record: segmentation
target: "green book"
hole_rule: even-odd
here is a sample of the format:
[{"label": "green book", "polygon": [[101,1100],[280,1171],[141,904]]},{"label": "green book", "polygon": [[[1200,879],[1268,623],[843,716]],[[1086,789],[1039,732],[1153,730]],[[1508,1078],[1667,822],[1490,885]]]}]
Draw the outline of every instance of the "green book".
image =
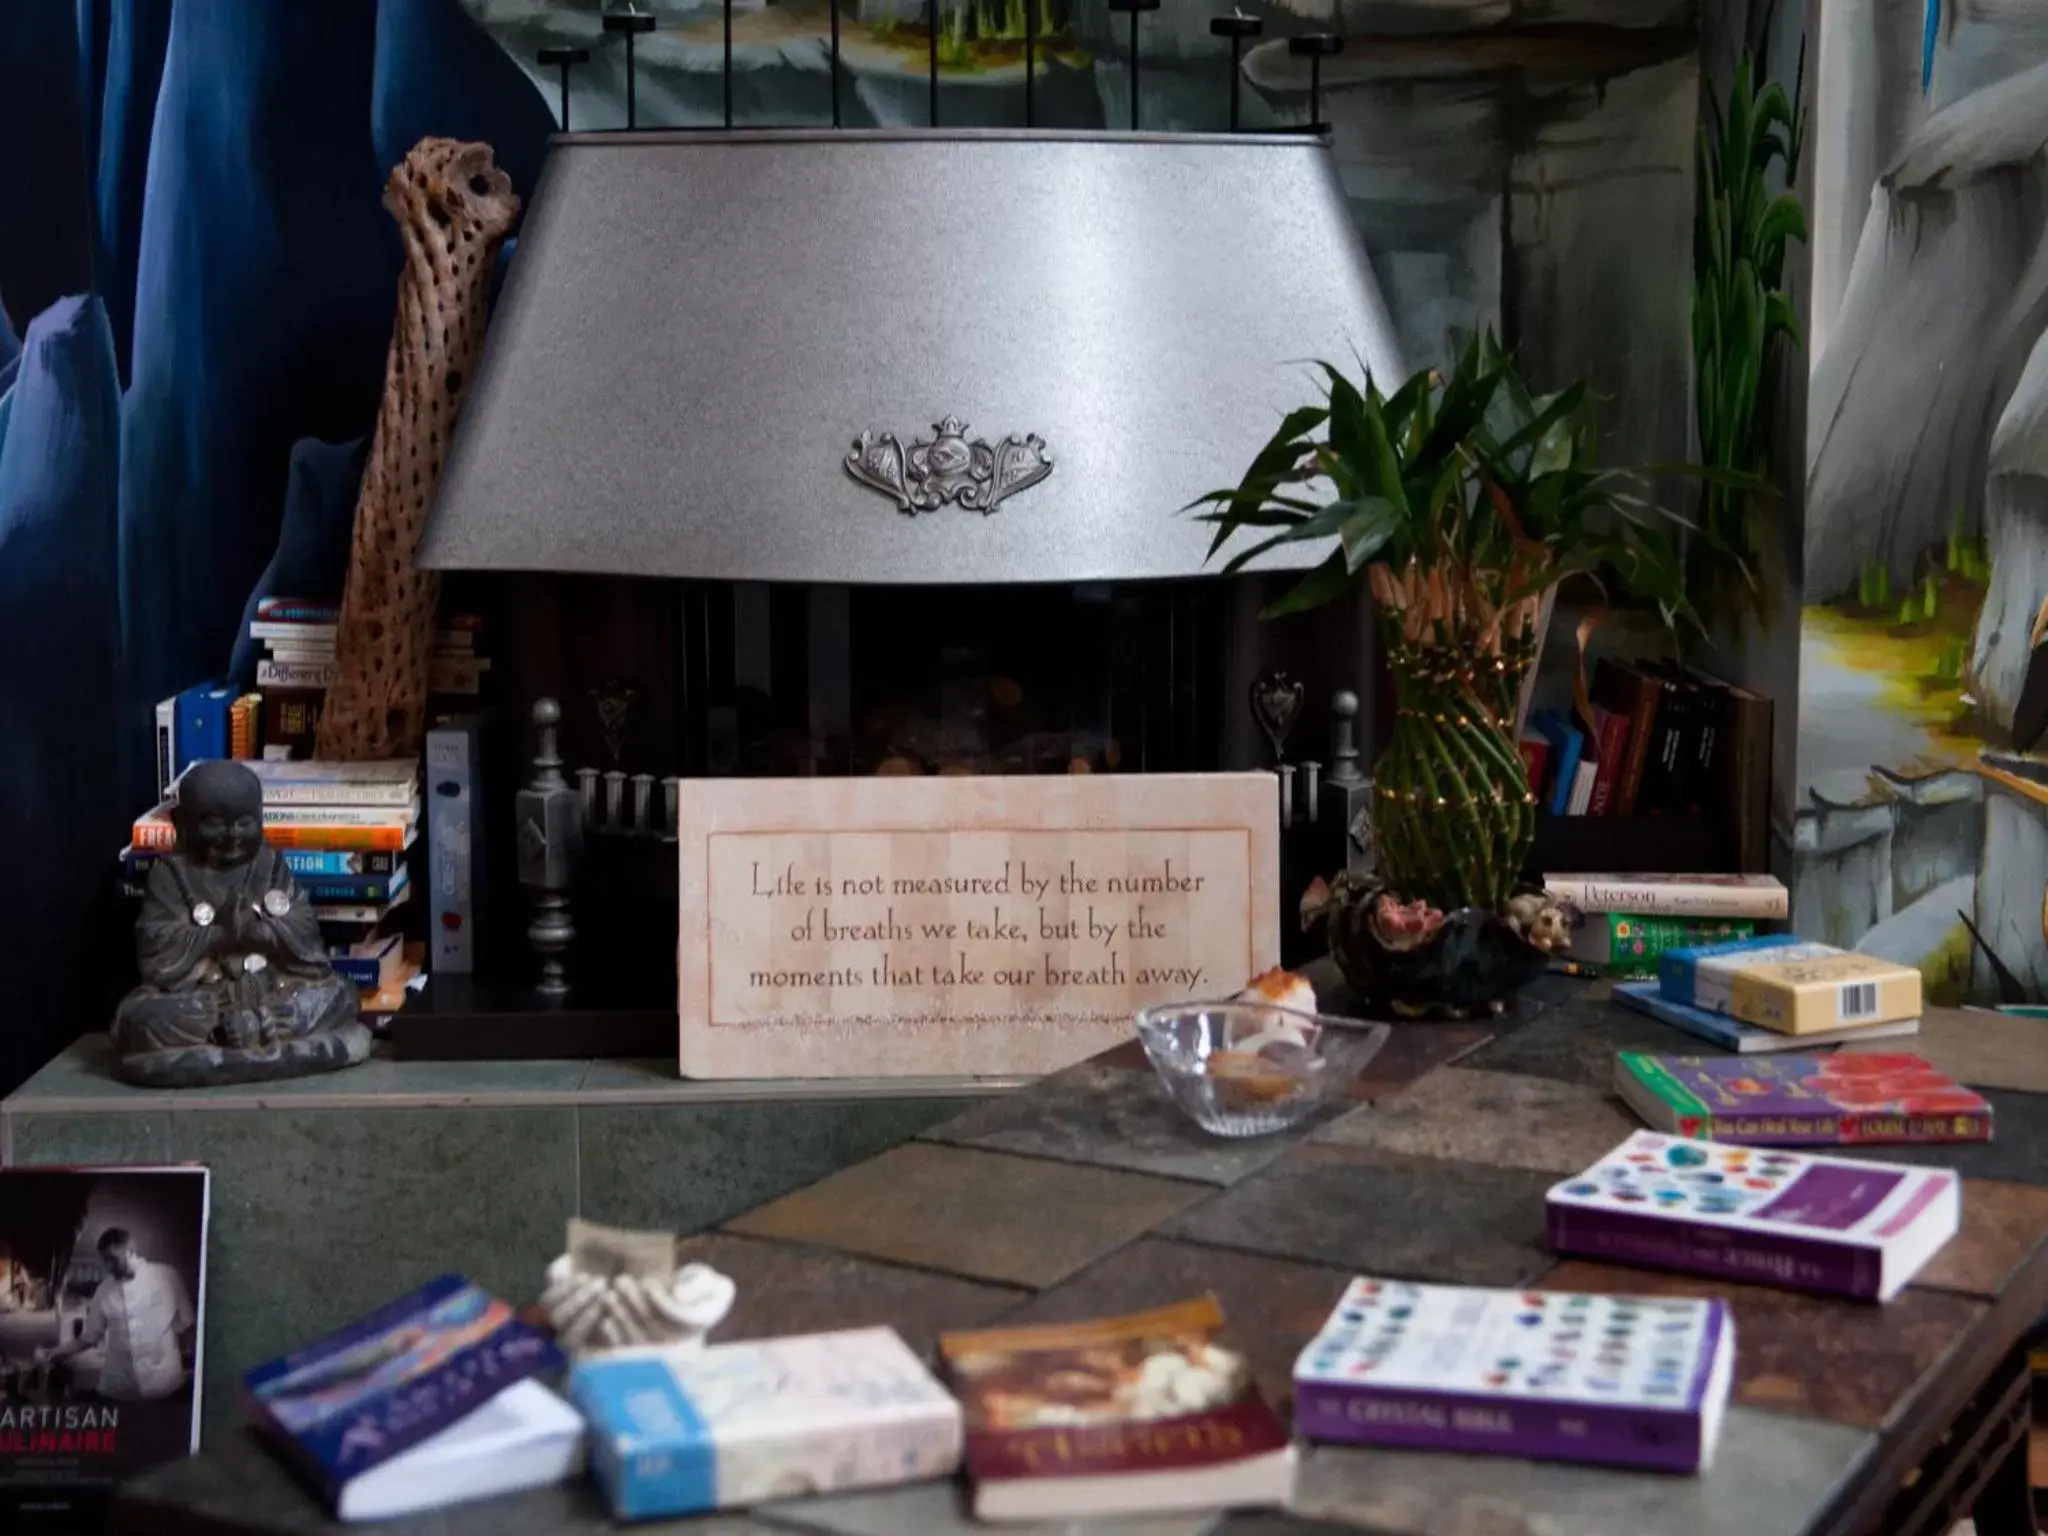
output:
[{"label": "green book", "polygon": [[1623,979],[1656,979],[1660,958],[1666,951],[1753,937],[1757,926],[1753,919],[1683,918],[1595,912],[1582,914],[1573,932],[1571,958],[1598,967],[1602,975]]}]

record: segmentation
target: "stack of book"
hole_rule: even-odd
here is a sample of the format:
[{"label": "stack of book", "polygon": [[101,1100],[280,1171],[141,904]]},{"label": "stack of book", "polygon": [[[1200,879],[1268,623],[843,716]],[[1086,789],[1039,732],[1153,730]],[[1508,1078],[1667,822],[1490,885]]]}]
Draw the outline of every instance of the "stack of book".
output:
[{"label": "stack of book", "polygon": [[1658,981],[1625,983],[1614,988],[1615,1000],[1737,1053],[1763,1052],[1917,1033],[1923,1000],[1922,976],[1916,968],[1779,933],[1667,952],[1662,956]]},{"label": "stack of book", "polygon": [[1573,874],[1547,877],[1546,893],[1573,910],[1571,959],[1603,976],[1629,981],[1656,977],[1661,957],[1669,951],[1750,937],[1759,923],[1784,920],[1789,914],[1789,896],[1783,884],[1768,875]]},{"label": "stack of book", "polygon": [[1626,663],[1605,659],[1595,668],[1588,715],[1538,710],[1519,740],[1532,790],[1550,814],[1560,816],[1706,816],[1718,819],[1736,843],[1742,870],[1761,870],[1767,866],[1772,707],[1769,699],[1695,669],[1662,662]]},{"label": "stack of book", "polygon": [[[257,668],[256,682],[261,704],[263,754],[274,757],[302,758],[310,756],[326,691],[335,682],[338,610],[333,604],[283,597],[262,599],[249,628],[251,638],[263,644],[265,653]],[[476,651],[480,622],[472,616],[449,617],[437,634],[430,666],[431,718],[437,719],[474,703],[491,663]]]},{"label": "stack of book", "polygon": [[[407,855],[418,835],[421,807],[419,764],[411,760],[354,763],[258,760],[246,764],[263,783],[265,839],[279,851],[312,904],[329,947],[331,964],[362,989],[366,1014],[396,1012],[420,966],[420,953],[406,944],[401,919],[413,892]],[[164,801],[133,823],[130,846],[122,853],[125,878],[138,892],[156,860],[175,848],[175,784]]]}]

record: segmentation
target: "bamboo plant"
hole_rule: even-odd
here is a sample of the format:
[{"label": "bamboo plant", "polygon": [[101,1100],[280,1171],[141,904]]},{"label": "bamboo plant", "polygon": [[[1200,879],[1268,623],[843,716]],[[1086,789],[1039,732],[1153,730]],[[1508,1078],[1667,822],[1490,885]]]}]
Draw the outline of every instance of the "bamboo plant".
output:
[{"label": "bamboo plant", "polygon": [[1535,830],[1535,803],[1514,738],[1516,695],[1537,654],[1544,595],[1568,577],[1613,578],[1656,607],[1670,626],[1695,623],[1665,514],[1633,492],[1637,473],[1593,467],[1595,433],[1584,385],[1533,396],[1490,334],[1473,339],[1447,375],[1419,372],[1390,394],[1323,363],[1324,402],[1290,412],[1237,485],[1190,504],[1213,527],[1212,560],[1240,532],[1264,535],[1229,555],[1226,575],[1284,544],[1336,540],[1331,553],[1266,610],[1269,617],[1311,609],[1365,580],[1397,689],[1397,719],[1375,770],[1374,833],[1383,877],[1394,894],[1448,911],[1470,906],[1501,913],[1522,875]]},{"label": "bamboo plant", "polygon": [[[1808,237],[1804,212],[1793,191],[1771,191],[1774,168],[1786,188],[1795,181],[1803,146],[1803,108],[1780,84],[1761,79],[1761,66],[1747,53],[1738,64],[1724,111],[1709,97],[1708,119],[1698,130],[1692,321],[1696,422],[1700,456],[1705,465],[1758,478],[1770,473],[1782,352],[1801,345],[1797,309],[1784,281],[1789,246]],[[1701,485],[1696,576],[1710,610],[1725,618],[1768,613],[1753,568],[1772,547],[1763,518],[1768,499],[1728,483]]]}]

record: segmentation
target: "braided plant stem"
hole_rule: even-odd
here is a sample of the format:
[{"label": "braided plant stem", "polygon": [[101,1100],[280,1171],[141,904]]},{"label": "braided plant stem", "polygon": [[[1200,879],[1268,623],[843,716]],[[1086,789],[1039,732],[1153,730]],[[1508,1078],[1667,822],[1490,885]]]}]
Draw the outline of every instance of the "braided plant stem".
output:
[{"label": "braided plant stem", "polygon": [[1475,654],[1454,645],[1412,645],[1397,631],[1386,638],[1396,685],[1397,709],[1392,735],[1375,768],[1375,830],[1383,872],[1393,893],[1407,899],[1423,898],[1441,911],[1473,907],[1500,914],[1519,881],[1534,838],[1536,807],[1512,734],[1516,696],[1533,647],[1512,641],[1499,657]]}]

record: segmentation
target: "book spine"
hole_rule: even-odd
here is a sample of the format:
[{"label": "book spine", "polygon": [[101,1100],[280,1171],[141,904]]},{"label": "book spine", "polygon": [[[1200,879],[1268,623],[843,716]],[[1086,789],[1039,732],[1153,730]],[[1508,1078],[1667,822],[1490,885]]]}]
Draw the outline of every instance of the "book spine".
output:
[{"label": "book spine", "polygon": [[385,963],[382,958],[343,956],[330,958],[328,962],[334,972],[362,991],[375,992],[382,988]]},{"label": "book spine", "polygon": [[475,885],[481,803],[476,780],[475,727],[460,725],[430,730],[426,741],[429,904],[429,971],[468,975],[475,970]]},{"label": "book spine", "polygon": [[1853,1244],[1722,1227],[1659,1216],[1594,1210],[1552,1202],[1547,1205],[1548,1242],[1557,1252],[1861,1299],[1874,1299],[1880,1290],[1881,1264],[1878,1251]]},{"label": "book spine", "polygon": [[262,785],[266,817],[276,808],[305,807],[350,809],[379,808],[404,810],[412,806],[418,793],[416,784],[411,781],[352,781],[342,778],[323,782],[295,781],[281,782],[267,778]]},{"label": "book spine", "polygon": [[1672,951],[1753,935],[1754,921],[1746,919],[1689,919],[1634,916],[1630,914],[1606,913],[1604,927],[1594,930],[1587,945],[1573,947],[1576,955],[1611,971],[1615,976],[1657,977],[1662,956]]},{"label": "book spine", "polygon": [[378,904],[389,902],[405,884],[403,877],[372,876],[341,876],[337,877],[311,877],[303,883],[302,888],[307,898],[314,903],[327,904],[337,903]]},{"label": "book spine", "polygon": [[1626,816],[1635,814],[1639,807],[1642,786],[1647,772],[1659,701],[1659,691],[1651,680],[1632,673],[1622,674],[1628,695],[1626,713],[1629,720],[1628,748],[1614,806],[1615,814]]},{"label": "book spine", "polygon": [[178,702],[175,697],[158,703],[155,708],[158,800],[166,797],[178,771],[177,732]]},{"label": "book spine", "polygon": [[[336,850],[397,852],[403,849],[407,834],[407,828],[390,824],[370,825],[278,824],[265,821],[264,838],[273,847],[289,850]],[[168,849],[170,843],[160,845]]]},{"label": "book spine", "polygon": [[1597,711],[1599,754],[1597,775],[1588,811],[1589,815],[1604,816],[1612,813],[1615,807],[1617,790],[1623,775],[1628,743],[1629,719],[1617,711],[1602,709]]},{"label": "book spine", "polygon": [[1364,1386],[1298,1382],[1296,1389],[1296,1430],[1308,1440],[1506,1455],[1537,1460],[1578,1462],[1680,1472],[1697,1471],[1702,1457],[1702,1422],[1696,1412]]},{"label": "book spine", "polygon": [[1782,919],[1788,915],[1787,894],[1782,886],[1725,886],[1709,884],[1654,883],[1575,875],[1554,875],[1546,878],[1546,890],[1554,899],[1578,906],[1582,911],[1690,918],[1747,918],[1757,920]]},{"label": "book spine", "polygon": [[258,601],[257,622],[277,621],[305,624],[338,624],[339,610],[334,606],[282,598],[269,598]]},{"label": "book spine", "polygon": [[389,914],[390,903],[367,904],[317,903],[313,906],[315,918],[320,923],[344,925],[373,925],[381,922]]},{"label": "book spine", "polygon": [[287,755],[297,757],[310,756],[315,741],[320,716],[324,703],[324,694],[317,690],[270,689],[263,693],[263,737],[266,744],[266,756],[272,747],[283,748]]},{"label": "book spine", "polygon": [[[333,686],[338,674],[338,663],[331,660],[299,661],[270,658],[258,663],[256,678],[258,687],[301,690],[325,690]],[[449,694],[474,694],[480,692],[482,675],[488,666],[486,661],[466,656],[435,655],[429,659],[429,687],[431,692]]]},{"label": "book spine", "polygon": [[134,823],[131,829],[131,843],[138,853],[167,853],[175,848],[175,827],[169,820],[140,819]]},{"label": "book spine", "polygon": [[409,800],[405,806],[377,806],[358,804],[265,804],[264,819],[266,825],[308,825],[359,826],[380,825],[403,826],[416,820]]},{"label": "book spine", "polygon": [[[338,639],[338,622],[318,622],[306,620],[274,620],[257,619],[249,625],[250,638],[278,646],[333,653]],[[474,649],[475,628],[444,628],[436,631],[432,645],[438,650],[468,653]]]}]

